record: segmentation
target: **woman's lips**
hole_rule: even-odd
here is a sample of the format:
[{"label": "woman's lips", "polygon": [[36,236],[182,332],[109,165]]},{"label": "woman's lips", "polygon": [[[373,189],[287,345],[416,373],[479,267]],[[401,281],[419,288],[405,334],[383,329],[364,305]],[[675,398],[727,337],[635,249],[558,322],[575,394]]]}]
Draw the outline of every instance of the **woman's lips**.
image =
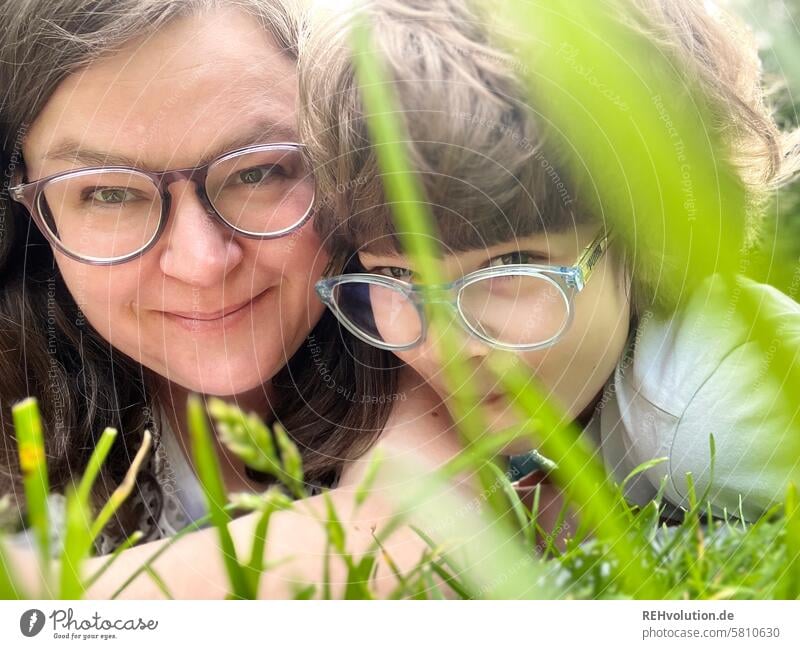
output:
[{"label": "woman's lips", "polygon": [[164,317],[192,333],[207,332],[218,332],[230,328],[242,320],[251,312],[253,307],[271,290],[266,289],[246,302],[228,307],[214,313],[163,312]]}]

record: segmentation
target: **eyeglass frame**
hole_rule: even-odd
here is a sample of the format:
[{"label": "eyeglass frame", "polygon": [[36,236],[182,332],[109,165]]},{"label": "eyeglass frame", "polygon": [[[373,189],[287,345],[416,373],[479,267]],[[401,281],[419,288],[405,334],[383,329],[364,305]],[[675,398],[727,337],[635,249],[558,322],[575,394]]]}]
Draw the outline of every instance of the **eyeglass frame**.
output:
[{"label": "eyeglass frame", "polygon": [[[422,344],[427,337],[428,323],[423,310],[426,303],[439,303],[446,304],[457,313],[462,326],[469,333],[493,348],[516,352],[533,351],[554,345],[568,329],[574,318],[574,295],[581,292],[592,275],[594,268],[607,251],[613,236],[612,230],[605,230],[597,235],[593,241],[582,251],[574,265],[566,266],[531,264],[517,264],[479,269],[469,273],[452,282],[437,286],[421,287],[399,279],[373,273],[350,273],[322,279],[314,285],[320,298],[347,330],[366,343],[388,351],[406,351]],[[511,275],[543,277],[559,288],[567,306],[567,318],[559,331],[546,341],[528,345],[521,345],[499,342],[483,334],[470,324],[461,308],[461,296],[464,289],[477,281]],[[374,339],[358,327],[338,308],[334,295],[334,289],[341,284],[358,282],[376,285],[395,290],[406,297],[417,311],[421,327],[419,337],[414,342],[404,345],[394,345]]]},{"label": "eyeglass frame", "polygon": [[[207,212],[223,225],[239,235],[250,239],[265,240],[282,238],[303,226],[313,215],[316,199],[316,184],[313,174],[309,174],[312,181],[312,196],[307,210],[296,223],[275,233],[256,233],[241,229],[228,222],[215,208],[206,191],[206,183],[209,171],[213,166],[242,155],[277,149],[291,149],[303,154],[306,150],[306,145],[291,142],[249,145],[223,153],[203,165],[157,172],[151,172],[136,167],[120,165],[85,167],[57,173],[26,183],[20,183],[7,189],[11,198],[25,207],[36,225],[50,243],[63,254],[76,261],[97,266],[107,266],[125,263],[143,255],[156,245],[166,228],[171,209],[172,198],[169,188],[170,184],[183,180],[194,183],[197,188],[196,192]],[[122,172],[135,173],[146,177],[153,183],[160,195],[162,204],[159,226],[148,243],[135,252],[107,259],[80,255],[66,248],[50,228],[41,213],[39,205],[44,189],[50,182],[66,177],[89,175],[97,172]]]}]

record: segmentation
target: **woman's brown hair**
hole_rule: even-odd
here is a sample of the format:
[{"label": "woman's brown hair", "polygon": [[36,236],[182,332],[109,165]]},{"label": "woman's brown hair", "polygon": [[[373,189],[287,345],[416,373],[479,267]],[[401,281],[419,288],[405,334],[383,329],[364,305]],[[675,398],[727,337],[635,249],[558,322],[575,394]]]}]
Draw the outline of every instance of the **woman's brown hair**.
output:
[{"label": "woman's brown hair", "polygon": [[[21,510],[25,510],[10,406],[27,395],[37,397],[43,416],[48,467],[53,490],[59,491],[82,472],[103,428],[113,425],[120,431],[92,498],[98,506],[120,482],[140,444],[145,428],[160,430],[155,376],[140,364],[113,349],[87,322],[61,279],[50,248],[25,212],[9,200],[8,189],[15,172],[21,168],[21,144],[28,129],[63,78],[130,40],[154,32],[176,17],[230,4],[253,15],[290,58],[297,60],[306,40],[303,10],[288,0],[36,0],[22,3],[6,0],[0,1],[0,93],[1,160],[4,184],[0,193],[0,480],[0,494],[11,493]],[[366,450],[382,429],[392,402],[393,374],[371,371],[385,364],[376,351],[351,339],[326,312],[308,340],[273,379],[277,397],[272,410],[300,447],[308,480],[329,482],[343,463]],[[130,502],[115,523],[119,532],[132,533],[139,515]],[[157,485],[154,475],[144,470],[138,487]],[[159,512],[149,512],[156,521]]]}]

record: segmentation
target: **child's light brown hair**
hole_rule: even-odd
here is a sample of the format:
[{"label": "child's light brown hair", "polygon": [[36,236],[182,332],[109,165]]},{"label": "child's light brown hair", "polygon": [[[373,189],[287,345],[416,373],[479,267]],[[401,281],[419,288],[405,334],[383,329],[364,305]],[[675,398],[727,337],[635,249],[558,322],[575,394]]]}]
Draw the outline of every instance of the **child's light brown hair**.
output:
[{"label": "child's light brown hair", "polygon": [[[372,24],[373,40],[381,51],[409,137],[408,152],[421,180],[446,250],[463,252],[543,231],[562,231],[582,222],[601,222],[567,174],[567,161],[539,126],[520,72],[521,64],[500,47],[488,28],[487,6],[462,0],[374,0],[357,4]],[[693,0],[618,0],[620,22],[648,36],[695,84],[695,91],[710,113],[713,128],[745,190],[750,230],[760,220],[768,193],[795,173],[798,167],[797,135],[781,134],[775,124],[761,87],[761,67],[749,30],[722,12],[709,13],[704,3]],[[302,135],[314,159],[320,193],[327,199],[315,223],[333,255],[336,273],[349,263],[358,248],[378,252],[399,251],[390,206],[386,203],[377,162],[370,142],[348,48],[346,16],[324,16],[312,31],[312,41],[300,61]],[[630,267],[644,258],[617,250],[632,274],[634,315],[654,302],[653,274]]]}]

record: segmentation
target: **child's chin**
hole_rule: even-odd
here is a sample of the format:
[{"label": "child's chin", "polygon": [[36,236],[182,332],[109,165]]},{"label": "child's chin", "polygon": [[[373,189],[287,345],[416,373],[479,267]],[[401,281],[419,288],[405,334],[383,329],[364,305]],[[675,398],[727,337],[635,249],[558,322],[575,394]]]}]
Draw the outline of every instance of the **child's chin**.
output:
[{"label": "child's chin", "polygon": [[[487,429],[494,434],[499,434],[504,433],[513,427],[519,426],[521,420],[511,408],[504,409],[491,409],[485,412],[484,417],[484,421],[488,424]],[[500,454],[509,455],[515,455],[527,453],[536,448],[534,431],[519,431],[522,436],[509,442],[502,450]]]},{"label": "child's chin", "polygon": [[503,455],[520,455],[528,453],[533,450],[536,450],[531,440],[516,440],[504,447],[501,453]]}]

